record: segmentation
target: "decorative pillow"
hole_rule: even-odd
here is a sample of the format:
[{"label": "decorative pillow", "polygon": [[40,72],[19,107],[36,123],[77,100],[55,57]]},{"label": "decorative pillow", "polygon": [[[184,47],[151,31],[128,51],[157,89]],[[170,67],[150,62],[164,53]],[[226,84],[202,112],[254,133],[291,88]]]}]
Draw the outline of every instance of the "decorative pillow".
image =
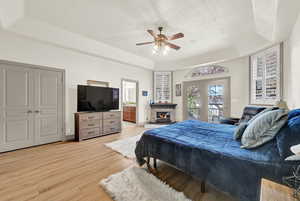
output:
[{"label": "decorative pillow", "polygon": [[292,151],[295,155],[296,154],[300,155],[300,144],[296,144],[298,145],[294,145],[290,147],[291,153]]},{"label": "decorative pillow", "polygon": [[248,125],[248,123],[244,122],[243,122],[239,124],[234,133],[234,136],[233,136],[235,140],[237,140],[241,138]]},{"label": "decorative pillow", "polygon": [[298,116],[294,116],[293,118],[289,119],[287,123],[280,131],[276,137],[277,145],[279,153],[282,158],[285,158],[293,154],[290,149],[292,147],[291,146],[300,144],[300,115]]},{"label": "decorative pillow", "polygon": [[244,133],[241,140],[242,144],[241,148],[255,148],[266,143],[267,142],[273,139],[279,131],[285,124],[288,118],[287,111],[283,109],[276,109],[278,110],[270,111],[266,112],[258,117],[253,121],[249,124]]},{"label": "decorative pillow", "polygon": [[293,117],[300,116],[300,109],[293,109],[295,110],[291,110],[288,115],[288,119],[292,119]]},{"label": "decorative pillow", "polygon": [[300,161],[300,155],[293,155],[291,156],[290,156],[284,159],[287,161]]},{"label": "decorative pillow", "polygon": [[274,107],[270,107],[268,108],[267,108],[257,114],[253,117],[247,122],[249,126],[249,124],[250,124],[256,119],[262,115],[268,112],[279,108]]}]

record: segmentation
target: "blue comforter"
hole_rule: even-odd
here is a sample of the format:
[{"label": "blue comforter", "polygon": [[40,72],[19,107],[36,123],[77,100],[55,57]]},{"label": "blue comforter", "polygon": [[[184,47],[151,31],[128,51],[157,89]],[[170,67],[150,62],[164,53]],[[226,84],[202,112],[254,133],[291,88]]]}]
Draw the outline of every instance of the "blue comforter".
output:
[{"label": "blue comforter", "polygon": [[[276,139],[258,148],[250,150],[240,148],[241,143],[233,139],[233,134],[236,126],[220,124],[214,124],[192,120],[185,121],[171,125],[146,131],[138,143],[135,151],[138,163],[142,166],[145,162],[144,158],[148,156],[153,157],[166,162],[174,166],[188,174],[198,179],[203,180],[218,189],[242,201],[259,201],[260,184],[261,178],[266,178],[282,184],[282,177],[291,174],[293,168],[297,162],[285,162],[284,158],[290,154],[289,149],[290,145],[300,143],[300,110],[298,115],[290,118],[286,126],[281,130]],[[282,141],[289,141],[289,145]]]}]

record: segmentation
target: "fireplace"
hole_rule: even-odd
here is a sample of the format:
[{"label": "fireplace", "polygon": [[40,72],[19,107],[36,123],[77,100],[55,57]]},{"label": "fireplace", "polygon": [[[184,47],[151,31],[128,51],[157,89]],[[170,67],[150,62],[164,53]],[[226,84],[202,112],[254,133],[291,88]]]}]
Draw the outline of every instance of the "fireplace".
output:
[{"label": "fireplace", "polygon": [[171,123],[171,112],[156,112],[156,122],[159,123]]},{"label": "fireplace", "polygon": [[169,124],[174,123],[176,122],[175,117],[175,112],[176,104],[151,104],[151,123],[164,124]]}]

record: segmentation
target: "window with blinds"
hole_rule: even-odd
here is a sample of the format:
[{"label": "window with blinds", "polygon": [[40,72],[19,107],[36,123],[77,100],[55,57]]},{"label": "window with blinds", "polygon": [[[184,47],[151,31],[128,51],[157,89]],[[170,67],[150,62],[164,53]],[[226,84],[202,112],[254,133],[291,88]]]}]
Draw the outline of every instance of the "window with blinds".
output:
[{"label": "window with blinds", "polygon": [[250,81],[251,85],[250,98],[250,104],[270,105],[274,105],[277,101],[281,99],[281,58],[281,47],[282,46],[278,45],[263,51],[251,56],[250,59],[251,63],[250,68]]},{"label": "window with blinds", "polygon": [[154,99],[155,103],[171,103],[172,101],[172,72],[154,72],[154,95],[155,95]]}]

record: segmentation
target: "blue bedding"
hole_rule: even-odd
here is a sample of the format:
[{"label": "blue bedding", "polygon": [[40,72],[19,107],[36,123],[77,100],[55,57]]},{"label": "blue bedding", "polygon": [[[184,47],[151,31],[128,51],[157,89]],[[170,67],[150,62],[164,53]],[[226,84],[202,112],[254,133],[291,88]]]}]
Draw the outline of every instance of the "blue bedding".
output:
[{"label": "blue bedding", "polygon": [[282,184],[282,177],[291,174],[293,168],[298,162],[288,162],[284,161],[285,156],[291,155],[289,148],[292,145],[300,143],[300,110],[299,114],[289,117],[288,123],[281,130],[275,139],[268,143],[258,148],[250,150],[240,148],[241,142],[233,139],[233,134],[236,126],[221,124],[214,124],[193,120],[185,121],[171,125],[146,131],[138,143],[135,151],[138,163],[142,166],[145,162],[145,157],[150,156],[166,162],[174,166],[188,174],[200,180],[203,180],[218,189],[242,201],[259,201],[260,182],[261,178],[266,178]]}]

